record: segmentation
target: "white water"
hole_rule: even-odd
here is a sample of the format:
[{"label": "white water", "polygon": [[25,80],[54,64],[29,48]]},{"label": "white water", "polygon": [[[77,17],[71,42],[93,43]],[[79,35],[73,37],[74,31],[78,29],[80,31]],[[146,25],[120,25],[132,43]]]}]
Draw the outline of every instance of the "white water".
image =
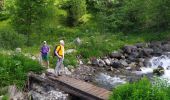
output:
[{"label": "white water", "polygon": [[154,57],[150,59],[149,63],[147,68],[145,67],[146,68],[142,67],[141,69],[143,74],[152,73],[154,69],[158,68],[158,66],[160,66],[164,68],[164,74],[160,77],[163,78],[167,79],[170,84],[170,57],[167,55],[163,55],[159,57]]},{"label": "white water", "polygon": [[117,86],[117,85],[124,84],[126,83],[125,79],[121,79],[121,78],[116,76],[112,77],[106,74],[102,73],[101,73],[97,76],[96,81],[97,83],[102,86],[108,89],[110,89]]}]

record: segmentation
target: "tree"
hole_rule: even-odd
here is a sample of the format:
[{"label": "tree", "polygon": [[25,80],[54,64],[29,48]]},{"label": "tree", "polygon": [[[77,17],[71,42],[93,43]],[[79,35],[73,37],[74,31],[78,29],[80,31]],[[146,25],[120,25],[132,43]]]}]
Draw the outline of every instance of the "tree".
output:
[{"label": "tree", "polygon": [[49,2],[53,1],[51,0],[16,0],[15,2],[15,6],[14,10],[15,8],[12,18],[12,22],[14,27],[18,32],[19,33],[26,35],[27,35],[28,38],[27,43],[29,46],[30,44],[30,34],[36,32],[38,31],[36,30],[41,30],[43,28],[42,24],[44,20],[45,19],[47,18],[49,14],[48,11],[48,6]]},{"label": "tree", "polygon": [[86,4],[86,0],[70,0],[66,2],[63,8],[67,10],[68,14],[68,16],[67,21],[70,26],[75,26],[79,24],[79,20],[82,16],[86,14],[86,9],[87,5]]}]

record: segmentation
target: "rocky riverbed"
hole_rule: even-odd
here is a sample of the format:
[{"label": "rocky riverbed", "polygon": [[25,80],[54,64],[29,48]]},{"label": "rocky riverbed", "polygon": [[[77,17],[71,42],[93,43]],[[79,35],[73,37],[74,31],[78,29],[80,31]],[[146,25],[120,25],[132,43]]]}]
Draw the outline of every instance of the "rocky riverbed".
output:
[{"label": "rocky riverbed", "polygon": [[[91,82],[105,88],[110,89],[111,89],[120,84],[123,84],[127,82],[132,82],[138,80],[142,77],[144,76],[148,76],[149,78],[153,76],[153,69],[150,70],[147,68],[152,66],[152,61],[151,61],[153,57],[158,57],[162,55],[167,55],[168,52],[170,52],[170,41],[153,41],[155,42],[145,43],[138,43],[134,45],[127,45],[118,51],[115,51],[110,54],[109,54],[106,56],[98,58],[91,58],[87,65],[81,65],[72,73],[73,77],[75,77],[84,80],[88,82]],[[159,66],[155,67],[158,68],[158,67]]]}]

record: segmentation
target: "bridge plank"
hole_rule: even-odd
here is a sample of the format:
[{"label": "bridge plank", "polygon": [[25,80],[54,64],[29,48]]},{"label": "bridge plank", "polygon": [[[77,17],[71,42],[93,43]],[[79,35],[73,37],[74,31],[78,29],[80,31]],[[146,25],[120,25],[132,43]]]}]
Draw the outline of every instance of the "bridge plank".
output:
[{"label": "bridge plank", "polygon": [[[85,100],[107,100],[111,91],[109,91],[105,89],[98,87],[89,83],[85,82],[81,80],[76,79],[66,76],[64,76],[56,77],[48,73],[46,74],[49,79],[44,79],[39,76],[35,74],[29,76],[40,81],[46,82],[50,82],[50,84],[55,86],[59,86],[60,89],[64,89],[62,90],[68,92],[71,94],[73,93],[75,95],[80,96],[84,96],[82,97],[87,99]],[[37,78],[38,77],[40,78]]]}]

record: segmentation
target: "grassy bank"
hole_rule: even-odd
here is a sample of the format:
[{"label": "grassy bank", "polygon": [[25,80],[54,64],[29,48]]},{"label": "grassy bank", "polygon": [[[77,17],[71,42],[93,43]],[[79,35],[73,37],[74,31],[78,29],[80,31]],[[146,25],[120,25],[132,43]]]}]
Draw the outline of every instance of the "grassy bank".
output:
[{"label": "grassy bank", "polygon": [[[120,33],[107,33],[103,34],[98,32],[85,32],[84,34],[83,30],[81,30],[77,28],[75,30],[73,29],[68,29],[70,28],[64,30],[67,30],[68,34],[65,33],[64,35],[61,35],[60,32],[53,34],[51,34],[46,37],[46,35],[42,36],[43,39],[41,40],[46,40],[49,44],[51,48],[51,55],[56,44],[57,46],[60,39],[64,39],[66,44],[65,45],[66,50],[71,49],[76,49],[77,51],[76,53],[68,54],[66,54],[65,59],[65,65],[76,65],[77,63],[76,57],[79,56],[86,61],[90,58],[93,57],[97,57],[106,55],[114,51],[119,49],[125,45],[132,45],[136,43],[155,41],[161,41],[168,40],[170,36],[170,32],[152,33],[133,33],[125,35],[126,34]],[[23,48],[24,52],[30,52],[34,54],[38,54],[41,44],[40,42],[34,42],[36,43],[35,45],[31,47],[27,47]],[[80,46],[76,46],[74,42],[74,40],[78,37],[81,39],[82,43]],[[51,59],[52,60],[53,60],[52,56]],[[54,65],[55,64],[51,65],[54,66]],[[35,40],[37,39],[32,39]]]},{"label": "grassy bank", "polygon": [[10,55],[2,54],[0,52],[0,62],[1,60],[0,64],[1,68],[0,66],[0,88],[11,85],[15,85],[14,84],[19,88],[22,89],[25,85],[25,83],[27,79],[27,73],[31,71],[37,73],[41,73],[43,69],[40,64],[36,61],[34,61],[26,57],[21,54],[17,54],[13,55],[13,54],[9,56]]}]

